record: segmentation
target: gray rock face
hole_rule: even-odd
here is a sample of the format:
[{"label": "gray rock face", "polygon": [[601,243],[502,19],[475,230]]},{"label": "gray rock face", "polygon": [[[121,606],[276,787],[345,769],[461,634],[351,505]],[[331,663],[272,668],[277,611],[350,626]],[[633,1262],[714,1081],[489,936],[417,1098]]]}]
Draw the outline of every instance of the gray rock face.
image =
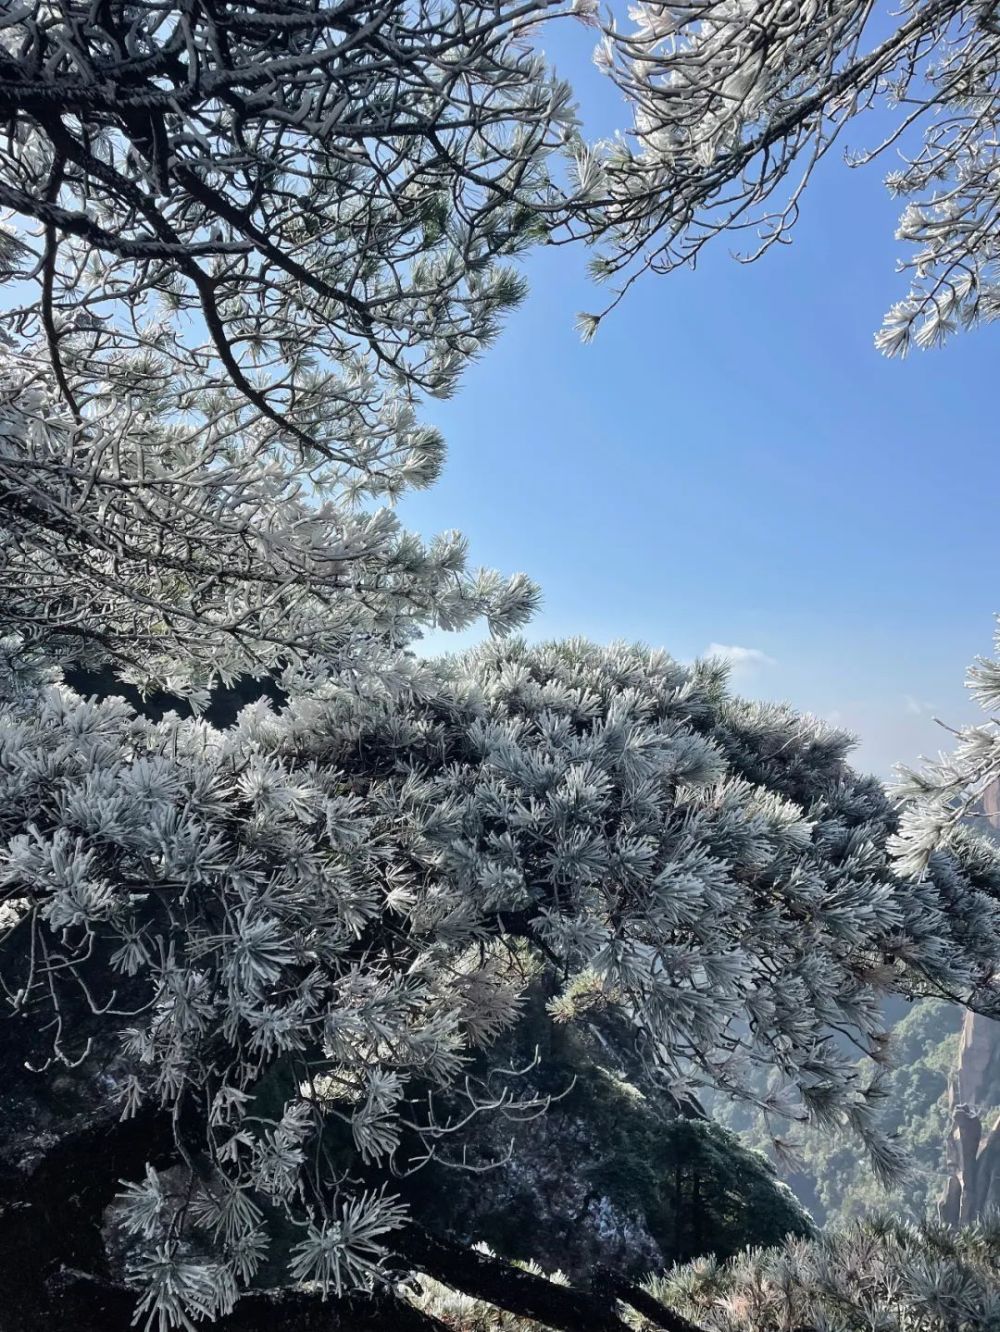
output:
[{"label": "gray rock face", "polygon": [[983,1121],[989,1119],[1000,1095],[1000,1022],[982,1015],[967,1012],[964,1018],[958,1059],[949,1084],[948,1101],[952,1119],[945,1152],[947,1173],[939,1206],[941,1218],[950,1225],[968,1224],[979,1219],[1000,1202],[1000,1121],[986,1131]]},{"label": "gray rock face", "polygon": [[560,1270],[573,1281],[586,1281],[597,1266],[633,1273],[662,1269],[667,1263],[664,1236],[656,1237],[639,1196],[631,1197],[624,1167],[619,1187],[606,1187],[595,1175],[608,1167],[606,1144],[602,1144],[599,1125],[582,1115],[555,1110],[523,1125],[490,1125],[477,1142],[477,1157],[483,1160],[504,1149],[504,1128],[513,1129],[513,1149],[509,1161],[479,1180],[479,1188],[464,1181],[457,1186],[465,1201],[465,1208],[451,1223],[471,1241],[483,1240],[507,1256],[536,1261],[546,1272]]}]

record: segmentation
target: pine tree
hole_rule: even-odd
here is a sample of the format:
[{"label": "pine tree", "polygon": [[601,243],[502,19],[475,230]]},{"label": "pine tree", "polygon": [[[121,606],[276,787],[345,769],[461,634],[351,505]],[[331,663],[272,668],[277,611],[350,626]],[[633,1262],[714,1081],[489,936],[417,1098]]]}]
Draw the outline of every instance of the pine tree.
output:
[{"label": "pine tree", "polygon": [[651,1293],[671,1301],[707,1332],[774,1332],[781,1328],[847,1332],[865,1332],[872,1327],[899,1332],[988,1332],[1000,1316],[1000,1230],[995,1215],[958,1233],[938,1224],[906,1225],[890,1217],[875,1217],[812,1241],[792,1241],[781,1249],[752,1251],[722,1266],[703,1261],[675,1271],[663,1280],[651,1282]]},{"label": "pine tree", "polygon": [[395,656],[422,625],[463,626],[484,615],[495,628],[520,624],[535,600],[529,582],[466,573],[464,542],[452,534],[428,544],[401,530],[390,507],[408,488],[430,484],[442,464],[443,441],[417,419],[418,394],[446,396],[524,291],[511,261],[567,207],[548,177],[548,157],[575,133],[569,92],[522,41],[524,23],[560,8],[546,0],[497,7],[491,4],[162,4],[90,2],[65,6],[27,4],[9,12],[0,31],[0,209],[0,272],[13,295],[0,320],[6,350],[0,382],[0,510],[5,532],[0,569],[0,631],[59,660],[118,661],[135,681],[196,695],[211,680],[323,661],[392,673]]},{"label": "pine tree", "polygon": [[[995,1216],[957,1233],[935,1224],[907,1225],[888,1217],[875,1217],[835,1233],[774,1248],[752,1250],[723,1265],[703,1259],[651,1280],[634,1296],[639,1304],[644,1293],[651,1302],[627,1325],[638,1332],[836,1332],[991,1332],[1000,1313],[1000,1230]],[[456,1296],[441,1284],[428,1283],[420,1298],[420,1307],[443,1319],[458,1332],[544,1332],[537,1322],[500,1316],[481,1301]]]},{"label": "pine tree", "polygon": [[[462,1162],[460,1120],[517,1107],[517,1079],[468,1079],[468,1057],[515,1021],[524,977],[517,947],[534,949],[565,977],[549,1008],[555,1022],[577,1021],[602,1004],[627,1014],[642,1058],[664,1093],[681,1100],[705,1086],[753,1096],[752,1068],[765,1060],[783,1075],[768,1112],[850,1125],[884,1173],[899,1167],[899,1149],[879,1132],[882,992],[960,992],[979,1004],[992,1002],[1000,943],[997,870],[949,856],[920,884],[894,877],[884,848],[893,813],[877,783],[854,777],[842,759],[846,738],[780,709],[755,708],[727,698],[716,666],[685,669],[661,653],[572,643],[533,650],[515,641],[436,666],[414,664],[409,690],[360,695],[331,681],[295,697],[279,717],[262,700],[225,733],[175,716],[145,723],[122,700],[86,701],[59,685],[22,693],[0,712],[0,871],[9,915],[0,964],[9,1005],[30,1039],[30,1065],[87,1063],[97,1042],[123,1115],[172,1123],[158,1160],[126,1186],[119,1221],[128,1238],[128,1280],[164,1327],[227,1312],[270,1254],[284,1254],[286,1277],[331,1295],[371,1286],[386,1259],[460,1277],[406,1229],[397,1178],[428,1159]],[[830,1037],[841,1028],[871,1053],[872,1076],[862,1078]],[[441,1097],[459,1095],[462,1116],[441,1116]]]}]

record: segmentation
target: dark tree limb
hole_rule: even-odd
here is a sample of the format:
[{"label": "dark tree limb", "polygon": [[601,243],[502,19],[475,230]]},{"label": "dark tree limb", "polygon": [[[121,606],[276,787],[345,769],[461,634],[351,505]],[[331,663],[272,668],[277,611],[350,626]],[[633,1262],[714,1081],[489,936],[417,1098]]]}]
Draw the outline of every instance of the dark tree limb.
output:
[{"label": "dark tree limb", "polygon": [[561,1332],[629,1332],[617,1309],[618,1299],[624,1300],[668,1332],[700,1332],[695,1325],[676,1315],[627,1281],[602,1282],[602,1291],[586,1292],[549,1281],[498,1259],[446,1240],[414,1227],[406,1231],[394,1247],[419,1271],[467,1295],[523,1318],[535,1320]]},{"label": "dark tree limb", "polygon": [[685,1317],[666,1307],[647,1292],[612,1269],[602,1268],[595,1273],[595,1283],[612,1292],[618,1300],[629,1305],[655,1326],[669,1332],[703,1332],[700,1328]]},{"label": "dark tree limb", "polygon": [[[323,1299],[297,1291],[262,1291],[243,1294],[232,1313],[210,1324],[211,1332],[403,1332],[452,1332],[443,1322],[388,1293],[369,1298]],[[63,1268],[47,1282],[51,1301],[57,1303],[62,1321],[58,1326],[78,1332],[130,1332],[136,1295],[120,1285],[74,1269]],[[51,1332],[52,1322],[39,1319],[38,1332]]]},{"label": "dark tree limb", "polygon": [[[85,1332],[122,1332],[130,1327],[136,1297],[111,1283],[101,1229],[103,1211],[119,1187],[118,1180],[140,1174],[145,1161],[167,1165],[172,1144],[162,1117],[141,1115],[123,1123],[98,1123],[57,1143],[34,1169],[22,1174],[8,1167],[0,1171],[0,1326],[4,1332],[51,1332],[54,1328]],[[66,1279],[65,1273],[92,1273],[92,1280],[83,1297],[77,1284]]]}]

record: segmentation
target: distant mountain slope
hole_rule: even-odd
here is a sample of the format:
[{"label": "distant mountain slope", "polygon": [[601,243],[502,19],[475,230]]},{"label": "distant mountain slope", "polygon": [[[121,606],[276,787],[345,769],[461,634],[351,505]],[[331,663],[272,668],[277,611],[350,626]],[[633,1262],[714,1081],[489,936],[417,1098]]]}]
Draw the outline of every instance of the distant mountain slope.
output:
[{"label": "distant mountain slope", "polygon": [[[933,999],[912,1004],[896,997],[886,1003],[886,1014],[892,1030],[891,1068],[886,1081],[885,1127],[898,1134],[913,1158],[912,1175],[888,1191],[879,1186],[853,1140],[813,1130],[796,1135],[794,1164],[781,1162],[778,1172],[820,1226],[839,1225],[887,1207],[895,1214],[916,1219],[933,1213],[955,1225],[978,1219],[987,1209],[1000,1207],[1000,1022]],[[774,1157],[769,1134],[761,1118],[744,1107],[713,1104],[714,1116],[754,1147]],[[968,822],[974,831],[1000,843],[1000,780],[989,787]]]},{"label": "distant mountain slope", "polygon": [[[854,1140],[823,1130],[803,1130],[790,1136],[794,1160],[779,1163],[779,1176],[788,1184],[819,1226],[838,1225],[888,1207],[894,1214],[916,1218],[935,1210],[947,1175],[946,1146],[950,1125],[949,1082],[959,1052],[962,1011],[953,1005],[929,999],[909,1006],[894,1026],[893,1065],[886,1078],[885,1127],[900,1136],[914,1160],[911,1176],[887,1191],[880,1186]],[[755,1112],[738,1105],[715,1104],[713,1115],[729,1129],[738,1131],[750,1145],[774,1156],[767,1127]]]}]

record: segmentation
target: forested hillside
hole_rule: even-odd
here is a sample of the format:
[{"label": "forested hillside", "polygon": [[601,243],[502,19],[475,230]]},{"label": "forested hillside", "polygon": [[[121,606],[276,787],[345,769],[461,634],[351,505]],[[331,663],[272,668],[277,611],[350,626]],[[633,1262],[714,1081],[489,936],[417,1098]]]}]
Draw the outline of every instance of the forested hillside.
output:
[{"label": "forested hillside", "polygon": [[[911,1155],[909,1175],[888,1185],[878,1181],[854,1143],[845,1135],[806,1129],[799,1132],[776,1168],[819,1226],[836,1226],[885,1209],[914,1221],[936,1213],[945,1191],[948,1174],[948,1142],[952,1127],[950,1088],[957,1064],[961,1040],[962,1012],[949,1003],[932,1000],[914,1003],[892,1026],[891,1067],[884,1086],[883,1125]],[[748,1107],[720,1104],[714,1108],[717,1118],[769,1157],[774,1155],[765,1123]]]}]

